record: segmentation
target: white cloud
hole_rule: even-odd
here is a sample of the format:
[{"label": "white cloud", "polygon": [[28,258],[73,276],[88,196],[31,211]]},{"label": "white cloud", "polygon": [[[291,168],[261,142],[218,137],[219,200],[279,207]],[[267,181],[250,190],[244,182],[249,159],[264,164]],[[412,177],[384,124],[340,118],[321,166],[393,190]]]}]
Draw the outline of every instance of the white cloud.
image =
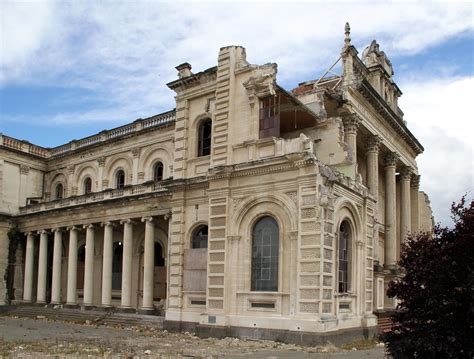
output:
[{"label": "white cloud", "polygon": [[459,200],[465,193],[469,193],[469,198],[474,198],[474,151],[472,137],[474,130],[474,124],[468,108],[471,102],[474,91],[474,77],[452,78],[437,80],[428,80],[403,84],[404,92],[399,104],[403,110],[410,129],[425,147],[425,153],[418,158],[419,169],[421,174],[421,188],[429,194],[436,221],[446,225],[450,223],[450,207],[451,203]]}]

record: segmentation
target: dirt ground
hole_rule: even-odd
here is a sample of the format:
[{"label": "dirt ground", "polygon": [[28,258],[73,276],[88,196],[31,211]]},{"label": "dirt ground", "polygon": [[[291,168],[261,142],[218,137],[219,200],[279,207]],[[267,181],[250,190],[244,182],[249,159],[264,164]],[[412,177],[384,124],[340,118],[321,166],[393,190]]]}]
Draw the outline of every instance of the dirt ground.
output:
[{"label": "dirt ground", "polygon": [[233,358],[274,359],[286,358],[305,359],[334,358],[375,359],[384,358],[384,348],[374,342],[353,343],[357,348],[373,347],[367,350],[357,350],[349,345],[346,350],[329,345],[324,347],[305,347],[269,341],[230,338],[220,339],[211,338],[201,339],[189,333],[170,333],[166,331],[143,327],[118,328],[106,325],[78,324],[64,322],[50,321],[44,318],[32,319],[12,317],[0,317],[0,358],[148,358],[173,359]]}]

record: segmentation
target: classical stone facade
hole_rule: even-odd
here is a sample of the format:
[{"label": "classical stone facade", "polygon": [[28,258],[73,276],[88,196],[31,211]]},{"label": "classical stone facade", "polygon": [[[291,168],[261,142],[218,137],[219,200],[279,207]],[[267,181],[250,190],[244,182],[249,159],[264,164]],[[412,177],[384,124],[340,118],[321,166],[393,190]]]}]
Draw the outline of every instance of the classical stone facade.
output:
[{"label": "classical stone facade", "polygon": [[[302,83],[290,92],[277,85],[277,64],[253,65],[247,62],[245,49],[236,45],[219,49],[217,66],[195,74],[187,63],[178,66],[178,78],[167,86],[176,93],[177,109],[53,148],[45,148],[4,135],[0,136],[0,263],[2,274],[7,264],[8,228],[17,227],[20,231],[10,295],[17,302],[57,304],[151,312],[161,305],[168,327],[192,326],[213,332],[227,327],[251,335],[252,330],[264,329],[270,332],[326,334],[351,329],[372,328],[377,324],[374,312],[392,308],[394,303],[384,295],[388,282],[396,276],[400,245],[409,232],[431,231],[431,211],[425,194],[419,191],[419,175],[415,159],[424,149],[408,129],[396,101],[402,93],[394,82],[392,65],[375,41],[360,56],[351,44],[348,25],[340,59],[342,74]],[[6,300],[5,282],[1,284],[1,302]]]}]

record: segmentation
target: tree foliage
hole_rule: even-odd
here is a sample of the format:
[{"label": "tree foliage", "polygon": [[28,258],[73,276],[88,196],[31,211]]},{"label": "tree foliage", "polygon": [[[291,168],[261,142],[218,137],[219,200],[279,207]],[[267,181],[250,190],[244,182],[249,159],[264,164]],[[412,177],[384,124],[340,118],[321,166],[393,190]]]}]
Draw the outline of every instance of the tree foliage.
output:
[{"label": "tree foliage", "polygon": [[398,309],[392,316],[394,324],[392,331],[382,335],[382,339],[386,344],[388,352],[395,358],[474,358],[474,207],[474,200],[469,205],[463,197],[459,203],[452,205],[452,216],[455,225],[452,229],[436,226],[433,233],[424,233],[408,238],[402,247],[399,265],[404,274],[399,281],[390,283],[387,296],[398,298]]}]

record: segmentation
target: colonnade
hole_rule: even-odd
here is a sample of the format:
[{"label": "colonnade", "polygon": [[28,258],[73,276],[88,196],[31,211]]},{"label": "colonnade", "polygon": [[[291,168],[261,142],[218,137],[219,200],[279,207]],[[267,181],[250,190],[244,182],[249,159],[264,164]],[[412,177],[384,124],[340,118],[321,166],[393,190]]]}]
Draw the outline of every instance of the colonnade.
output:
[{"label": "colonnade", "polygon": [[[399,161],[399,155],[394,152],[386,152],[383,160],[384,168],[385,190],[385,222],[385,263],[386,267],[391,268],[395,267],[397,260],[397,236],[396,186],[397,164]],[[399,239],[401,244],[412,230],[417,231],[419,228],[412,228],[412,220],[411,205],[412,205],[411,194],[417,195],[419,188],[419,177],[414,174],[413,168],[406,165],[399,169],[400,187],[400,224]],[[368,140],[366,149],[367,169],[367,186],[370,192],[377,198],[379,193],[379,156],[381,140],[379,136],[373,135]],[[413,221],[417,225],[418,221]]]},{"label": "colonnade", "polygon": [[[51,304],[61,304],[62,246],[63,236],[69,233],[69,247],[67,272],[66,305],[73,306],[78,305],[77,296],[78,232],[84,228],[86,232],[84,282],[83,305],[87,307],[93,306],[94,272],[94,252],[96,244],[96,230],[99,224],[89,224],[81,226],[59,227],[51,229],[54,234],[51,297]],[[131,219],[126,219],[119,222],[108,221],[100,224],[104,229],[103,250],[101,307],[112,307],[112,275],[113,253],[113,231],[115,226],[123,225],[123,248],[122,269],[121,308],[126,309],[132,308],[132,264],[134,227],[137,222]],[[27,232],[23,302],[32,302],[33,296],[34,268],[34,255],[36,238],[39,234],[39,246],[37,288],[37,303],[46,304],[47,274],[48,230],[43,230],[36,232]],[[140,220],[145,223],[144,258],[143,297],[141,309],[146,310],[153,310],[154,274],[154,245],[155,223],[153,217],[144,217]]]},{"label": "colonnade", "polygon": [[[383,160],[384,166],[385,192],[385,222],[385,267],[392,268],[396,266],[397,258],[397,243],[396,176],[397,164],[401,156],[394,152],[389,151],[385,153]],[[417,225],[418,221],[412,221],[411,207],[411,187],[414,187],[413,195],[418,194],[419,176],[415,176],[412,168],[408,166],[399,168],[400,176],[400,226],[399,237],[401,244],[412,229],[416,231],[419,228],[412,228],[412,222]],[[367,181],[367,186],[370,192],[377,200],[379,195],[379,159],[381,139],[378,135],[370,135],[366,144]],[[349,149],[351,161],[354,165],[354,173],[357,174],[357,133],[361,120],[359,116],[354,113],[343,118],[344,130],[344,139]]]}]

